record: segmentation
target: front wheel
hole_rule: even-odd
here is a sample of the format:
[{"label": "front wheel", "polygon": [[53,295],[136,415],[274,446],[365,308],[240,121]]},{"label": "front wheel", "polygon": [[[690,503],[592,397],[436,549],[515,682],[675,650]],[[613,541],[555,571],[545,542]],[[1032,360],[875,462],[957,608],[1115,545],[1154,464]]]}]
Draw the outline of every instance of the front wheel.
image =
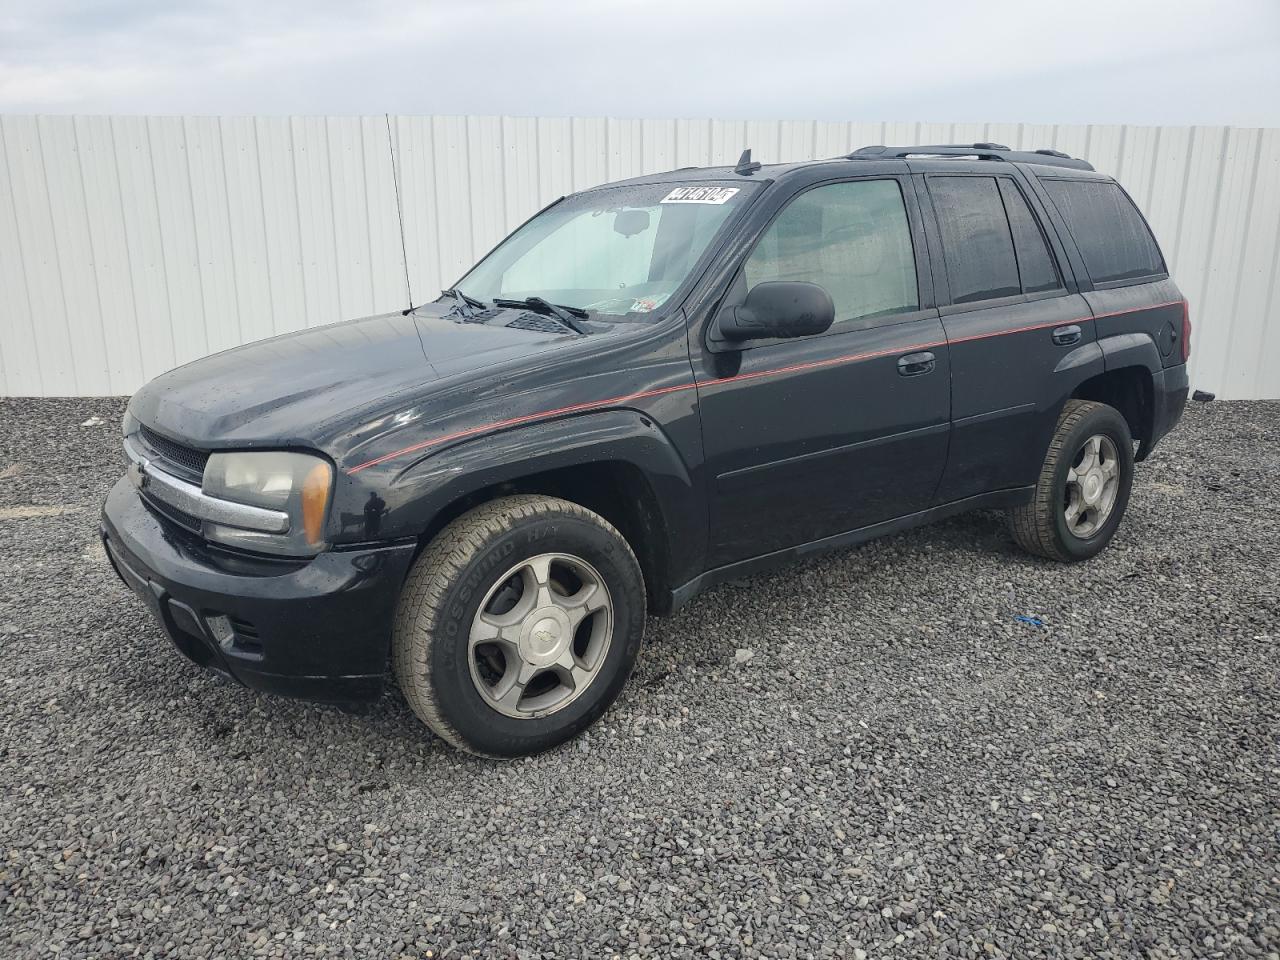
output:
[{"label": "front wheel", "polygon": [[1112,540],[1129,500],[1134,470],[1133,445],[1127,422],[1115,408],[1094,401],[1069,400],[1063,408],[1031,501],[1008,511],[1011,533],[1024,549],[1042,556],[1063,561],[1080,561],[1096,555]]},{"label": "front wheel", "polygon": [[537,753],[571,738],[596,720],[620,693],[638,654],[645,623],[645,592],[641,570],[626,540],[602,517],[574,503],[540,495],[520,495],[487,502],[452,522],[427,546],[409,574],[399,603],[393,636],[393,660],[396,677],[412,709],[438,735],[458,748],[482,755],[506,757]]}]

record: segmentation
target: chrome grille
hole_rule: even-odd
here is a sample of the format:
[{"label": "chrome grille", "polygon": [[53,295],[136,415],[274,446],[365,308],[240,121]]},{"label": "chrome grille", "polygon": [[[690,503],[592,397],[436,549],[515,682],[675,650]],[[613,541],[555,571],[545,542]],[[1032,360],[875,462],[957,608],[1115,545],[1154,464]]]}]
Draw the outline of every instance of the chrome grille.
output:
[{"label": "chrome grille", "polygon": [[202,477],[210,453],[189,447],[171,440],[157,433],[144,425],[140,425],[139,435],[143,443],[162,469],[168,469],[171,473],[191,479],[198,483]]}]

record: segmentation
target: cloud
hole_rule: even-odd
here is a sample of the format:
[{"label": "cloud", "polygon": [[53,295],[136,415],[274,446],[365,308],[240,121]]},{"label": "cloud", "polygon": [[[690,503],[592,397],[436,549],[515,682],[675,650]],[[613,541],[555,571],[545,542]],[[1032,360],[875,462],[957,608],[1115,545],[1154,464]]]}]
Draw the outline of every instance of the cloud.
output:
[{"label": "cloud", "polygon": [[805,0],[759,8],[726,0],[695,2],[608,0],[538,3],[491,0],[464,3],[208,0],[196,3],[55,0],[11,11],[3,22],[4,52],[0,57],[0,110],[15,112],[286,114],[377,113],[492,113],[556,115],[779,117],[834,119],[921,119],[1280,124],[1280,6],[1272,0],[1223,0],[1217,3],[1081,0],[1067,7],[1000,0],[984,3],[918,0],[907,17],[897,4]]}]

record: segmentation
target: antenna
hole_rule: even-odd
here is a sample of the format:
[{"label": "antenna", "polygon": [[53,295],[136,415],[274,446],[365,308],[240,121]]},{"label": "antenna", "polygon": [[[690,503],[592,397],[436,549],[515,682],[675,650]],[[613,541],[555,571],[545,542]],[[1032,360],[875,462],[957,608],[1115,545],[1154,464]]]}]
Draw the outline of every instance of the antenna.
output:
[{"label": "antenna", "polygon": [[734,170],[734,173],[745,176],[749,176],[757,170],[761,169],[762,164],[758,162],[753,162],[751,158],[751,149],[747,148],[742,153]]},{"label": "antenna", "polygon": [[398,183],[397,166],[394,141],[392,137],[389,114],[384,114],[386,126],[396,207],[398,218],[403,260],[405,270],[406,290],[408,298],[408,309],[413,310],[413,301],[410,283],[410,278],[404,227],[403,212]]}]

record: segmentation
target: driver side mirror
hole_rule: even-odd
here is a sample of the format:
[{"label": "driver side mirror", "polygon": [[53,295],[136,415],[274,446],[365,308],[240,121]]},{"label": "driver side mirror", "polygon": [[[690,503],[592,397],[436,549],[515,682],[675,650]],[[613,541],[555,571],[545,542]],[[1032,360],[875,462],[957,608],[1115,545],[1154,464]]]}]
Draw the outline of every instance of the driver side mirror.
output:
[{"label": "driver side mirror", "polygon": [[790,281],[761,282],[751,288],[742,304],[721,312],[717,319],[717,332],[721,338],[732,341],[809,336],[824,332],[831,326],[835,318],[833,301],[825,289],[815,283]]}]

